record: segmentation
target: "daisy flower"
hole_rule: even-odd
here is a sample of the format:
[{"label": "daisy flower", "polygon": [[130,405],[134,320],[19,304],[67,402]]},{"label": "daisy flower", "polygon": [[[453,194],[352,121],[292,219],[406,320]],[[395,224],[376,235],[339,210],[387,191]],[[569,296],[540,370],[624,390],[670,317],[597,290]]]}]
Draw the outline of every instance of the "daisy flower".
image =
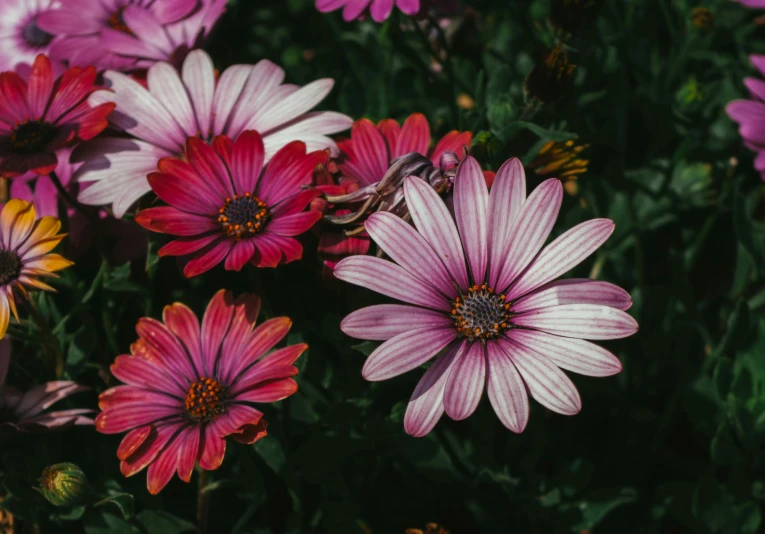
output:
[{"label": "daisy flower", "polygon": [[281,148],[292,141],[301,140],[312,150],[330,148],[336,151],[336,145],[327,135],[350,128],[351,119],[339,113],[310,111],[328,94],[334,83],[331,79],[318,80],[302,87],[282,83],[285,71],[265,59],[254,65],[234,65],[217,77],[210,57],[202,50],[194,50],[186,59],[180,74],[169,63],[158,62],[148,70],[148,89],[124,74],[108,70],[104,75],[111,90],[95,92],[91,97],[91,104],[115,103],[119,110],[110,117],[111,124],[131,137],[103,137],[74,154],[75,159],[85,162],[75,178],[82,182],[94,182],[89,188],[79,194],[79,201],[91,205],[112,204],[115,215],[120,218],[134,202],[150,190],[147,175],[156,170],[160,158],[182,155],[187,137],[198,137],[209,142],[214,136],[225,135],[235,140],[244,130],[256,130],[262,135],[266,162]]},{"label": "daisy flower", "polygon": [[299,373],[293,364],[308,346],[303,344],[289,346],[269,352],[288,332],[292,321],[284,317],[272,319],[253,329],[260,307],[260,298],[246,293],[235,300],[230,292],[220,290],[208,305],[201,326],[193,311],[179,302],[165,307],[162,322],[149,318],[140,319],[136,328],[139,338],[131,347],[131,355],[118,355],[111,367],[112,375],[126,384],[109,389],[100,395],[99,404],[102,411],[96,418],[96,430],[106,434],[127,433],[117,451],[124,476],[132,476],[148,466],[147,484],[150,493],[155,494],[162,490],[176,472],[181,479],[188,482],[196,462],[205,470],[216,470],[222,463],[226,448],[226,436],[240,443],[250,444],[266,435],[266,422],[262,413],[249,404],[274,402],[285,398],[297,391],[297,385],[291,377]]},{"label": "daisy flower", "polygon": [[375,213],[365,222],[369,235],[393,261],[367,256],[346,257],[336,266],[335,277],[408,303],[375,305],[356,311],[342,321],[341,328],[348,335],[362,339],[386,341],[370,354],[361,372],[368,381],[386,380],[418,367],[443,351],[421,378],[407,407],[404,423],[407,433],[421,437],[431,431],[443,413],[458,421],[474,413],[485,387],[491,404],[502,423],[513,432],[523,432],[529,416],[527,389],[541,405],[568,416],[579,412],[582,403],[574,384],[559,368],[587,375],[606,376],[620,372],[620,361],[608,351],[587,341],[627,337],[637,331],[637,322],[623,311],[632,305],[628,293],[609,283],[584,279],[553,280],[583,261],[611,235],[615,223],[606,219],[591,220],[574,227],[543,248],[555,222],[562,199],[562,184],[554,178],[541,183],[527,198],[524,170],[518,159],[508,160],[498,171],[490,194],[478,162],[469,156],[460,163],[454,182],[454,216],[434,190],[421,180],[407,177],[404,189],[416,229],[391,213]]},{"label": "daisy flower", "polygon": [[227,270],[239,270],[248,262],[259,267],[272,267],[302,258],[302,246],[294,237],[308,230],[322,217],[318,211],[303,211],[319,191],[303,189],[311,183],[313,171],[318,164],[326,162],[328,155],[323,151],[306,152],[306,145],[297,140],[279,150],[264,169],[265,149],[261,135],[254,131],[245,131],[234,143],[226,136],[216,136],[211,146],[196,138],[188,138],[184,161],[172,158],[162,159],[159,163],[159,172],[150,174],[148,178],[152,190],[170,206],[144,209],[136,217],[136,221],[147,229],[180,237],[160,249],[159,256],[194,255],[183,270],[187,278],[199,275],[223,261]]},{"label": "daisy flower", "polygon": [[12,199],[3,206],[0,216],[0,337],[5,335],[8,325],[11,311],[18,321],[14,292],[15,288],[25,296],[27,288],[35,288],[50,291],[55,291],[52,287],[41,281],[39,277],[56,277],[54,273],[73,264],[58,254],[49,253],[67,234],[57,234],[61,224],[57,218],[48,216],[37,219],[35,209],[31,203],[17,199]]},{"label": "daisy flower", "polygon": [[[754,162],[754,167],[765,181],[765,131],[763,127],[765,123],[765,81],[758,78],[749,77],[744,79],[744,83],[751,94],[749,99],[734,100],[726,106],[726,111],[729,117],[739,124],[739,132],[744,141],[744,146],[757,153]],[[765,76],[765,55],[751,55],[750,60],[761,75]]]},{"label": "daisy flower", "polygon": [[25,392],[21,392],[9,387],[5,384],[11,356],[11,340],[7,336],[0,341],[0,433],[16,431],[54,430],[73,425],[93,425],[93,419],[87,416],[95,411],[88,409],[71,409],[48,412],[47,409],[57,402],[73,394],[90,389],[71,381],[53,381],[38,385]]},{"label": "daisy flower", "polygon": [[58,0],[4,0],[0,5],[0,72],[14,70],[18,64],[31,64],[39,53],[47,54],[54,36],[42,30],[37,24],[37,18],[39,14],[60,4]]},{"label": "daisy flower", "polygon": [[93,91],[96,72],[94,68],[70,68],[59,79],[55,78],[50,60],[45,55],[38,55],[34,61],[28,83],[15,72],[0,72],[0,176],[7,177],[20,175],[30,171],[42,175],[56,171],[58,161],[56,150],[76,139],[85,140],[93,138],[106,128],[108,115],[114,108],[114,103],[105,103],[91,107],[87,101],[88,95]]},{"label": "daisy flower", "polygon": [[84,66],[93,65],[100,69],[130,70],[147,68],[157,61],[178,61],[191,49],[203,44],[217,21],[225,10],[226,0],[62,0],[60,7],[40,14],[36,22],[42,30],[56,37],[51,46],[51,57],[67,62],[72,66]]},{"label": "daisy flower", "polygon": [[316,8],[323,13],[329,12],[343,8],[343,19],[346,21],[351,21],[362,17],[368,10],[372,17],[377,22],[383,22],[389,17],[393,9],[394,5],[404,13],[410,16],[416,15],[420,9],[420,0],[316,0]]}]

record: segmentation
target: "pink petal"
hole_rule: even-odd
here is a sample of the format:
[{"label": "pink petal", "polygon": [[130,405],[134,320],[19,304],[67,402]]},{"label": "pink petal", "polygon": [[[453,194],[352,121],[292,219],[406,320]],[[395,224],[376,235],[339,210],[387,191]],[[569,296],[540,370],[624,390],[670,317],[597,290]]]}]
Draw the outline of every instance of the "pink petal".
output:
[{"label": "pink petal", "polygon": [[518,277],[507,293],[508,299],[512,300],[531,291],[568,271],[580,263],[601,246],[614,230],[614,222],[608,219],[595,219],[580,224],[572,228],[560,236],[547,246],[531,263],[523,274]]},{"label": "pink petal", "polygon": [[452,325],[452,319],[446,314],[415,307],[393,304],[381,304],[360,309],[346,316],[341,323],[341,330],[346,334],[355,338],[373,340],[386,340],[398,335],[415,329],[445,327]]},{"label": "pink petal", "polygon": [[444,391],[444,408],[448,416],[455,420],[461,420],[470,416],[478,406],[483,390],[486,377],[486,358],[483,342],[477,342],[468,344],[463,352],[457,360],[449,375]]},{"label": "pink petal", "polygon": [[489,193],[479,164],[473,157],[469,156],[459,164],[454,184],[454,203],[455,217],[474,283],[481,284],[484,280],[488,256],[488,213]]},{"label": "pink petal", "polygon": [[[235,65],[225,70],[220,77],[217,83],[213,99],[213,106],[212,111],[214,128],[212,133],[216,136],[223,134],[226,129],[227,123],[232,110],[237,102],[250,76],[250,72],[255,68],[247,65]],[[234,133],[229,132],[234,138],[238,132]]]},{"label": "pink petal", "polygon": [[[428,121],[422,113],[414,113],[407,118],[402,128],[396,144],[392,156],[394,158],[414,152],[423,155],[427,155],[428,150],[431,137]],[[392,0],[386,0],[389,4],[387,11],[388,12],[382,20],[386,19],[390,11],[392,4]],[[374,18],[375,7],[372,7],[372,13]]]},{"label": "pink petal", "polygon": [[171,375],[179,379],[184,378],[193,383],[199,376],[197,371],[192,364],[191,360],[179,338],[172,334],[161,322],[149,317],[139,318],[136,328],[137,335],[155,349],[160,358],[159,363],[166,367]]},{"label": "pink petal", "polygon": [[613,375],[619,373],[622,369],[621,361],[609,351],[585,340],[565,338],[541,332],[521,329],[515,329],[508,333],[509,337],[533,351],[543,355],[558,367],[583,375],[600,377]]},{"label": "pink petal", "polygon": [[146,426],[133,429],[125,435],[117,450],[117,459],[124,460],[130,456],[146,441],[153,429],[152,425],[146,425]]},{"label": "pink petal", "polygon": [[150,93],[165,107],[187,136],[197,136],[198,127],[191,101],[184,85],[176,69],[167,63],[163,62],[157,62],[148,70],[147,79]]},{"label": "pink petal", "polygon": [[490,192],[489,203],[489,231],[488,235],[489,249],[489,268],[488,279],[491,286],[495,288],[500,273],[500,269],[505,259],[506,243],[512,229],[515,220],[526,198],[526,181],[523,166],[518,158],[512,158],[504,163],[498,171]]},{"label": "pink petal", "polygon": [[404,184],[404,190],[408,206],[414,222],[419,232],[430,245],[444,264],[451,276],[462,290],[466,290],[469,285],[462,246],[454,220],[438,194],[427,184],[423,180],[413,177],[406,177]]},{"label": "pink petal", "polygon": [[[272,94],[277,91],[285,76],[284,70],[267,60],[262,60],[253,67],[248,67],[249,76],[239,95],[234,97],[234,91],[238,85],[241,73],[235,72],[228,83],[228,90],[222,95],[235,100],[233,110],[228,114],[230,118],[228,126],[225,131],[231,138],[236,138],[257,113],[262,109],[264,101]],[[223,112],[228,107],[229,103],[227,99],[223,105]],[[257,128],[249,128],[254,130],[263,131]],[[238,65],[229,69],[236,69]]]},{"label": "pink petal", "polygon": [[257,186],[256,195],[269,205],[274,205],[291,196],[299,193],[302,187],[310,184],[313,179],[313,173],[317,165],[326,163],[327,155],[322,151],[306,152],[305,144],[301,142],[295,142],[287,145],[277,152],[269,162],[265,171]]},{"label": "pink petal", "polygon": [[182,71],[182,78],[188,90],[194,108],[200,131],[205,135],[209,135],[211,128],[212,101],[215,89],[215,73],[211,59],[206,53],[200,50],[195,50],[188,55],[183,64]]},{"label": "pink petal", "polygon": [[251,260],[255,252],[255,246],[252,239],[244,239],[242,240],[236,241],[234,245],[226,258],[224,266],[226,270],[239,271]]},{"label": "pink petal", "polygon": [[555,306],[570,304],[596,304],[624,310],[630,309],[632,302],[630,294],[617,286],[607,282],[585,279],[567,279],[548,283],[514,302],[512,306],[512,312],[517,313]]},{"label": "pink petal", "polygon": [[368,381],[381,381],[400,375],[421,365],[433,357],[456,337],[456,331],[453,327],[438,328],[429,327],[409,331],[394,337],[384,343],[371,353],[363,366],[362,375]]},{"label": "pink petal", "polygon": [[143,426],[150,423],[179,415],[181,412],[181,407],[171,407],[163,405],[134,405],[116,406],[99,414],[96,419],[96,427],[99,432],[106,434],[122,433],[133,428]]},{"label": "pink petal", "polygon": [[192,137],[187,140],[185,153],[190,165],[203,180],[222,198],[234,197],[235,192],[228,169],[221,158],[210,145],[198,138]]},{"label": "pink petal", "polygon": [[203,361],[201,347],[201,335],[199,322],[194,312],[185,305],[177,302],[167,306],[163,309],[163,321],[168,330],[181,342],[190,356],[196,376],[201,376],[201,372],[203,368]]},{"label": "pink petal", "polygon": [[203,431],[200,443],[201,454],[198,461],[201,468],[208,470],[214,470],[219,468],[223,461],[226,448],[226,440],[214,434],[211,430],[211,425],[208,425]]},{"label": "pink petal", "polygon": [[504,426],[516,433],[522,433],[528,423],[529,413],[529,404],[525,386],[522,379],[511,360],[497,343],[491,342],[487,344],[487,391],[490,402],[496,414]]},{"label": "pink petal", "polygon": [[320,212],[312,211],[299,213],[277,218],[268,223],[267,227],[267,231],[282,236],[295,236],[306,232],[318,222],[322,217]]},{"label": "pink petal", "polygon": [[231,325],[222,343],[219,359],[216,367],[218,376],[228,383],[235,379],[236,375],[231,372],[232,367],[238,370],[237,365],[240,361],[242,366],[246,366],[251,359],[248,350],[248,344],[252,338],[252,331],[260,311],[261,299],[255,295],[246,293],[239,296],[234,303],[234,313]]},{"label": "pink petal", "polygon": [[233,241],[229,239],[223,239],[210,245],[184,267],[183,273],[188,279],[199,275],[211,269],[224,260],[230,250],[233,246]]},{"label": "pink petal", "polygon": [[254,192],[264,164],[265,152],[261,135],[254,131],[245,131],[235,141],[232,153],[232,158],[231,171],[236,190],[241,193],[244,192]]},{"label": "pink petal", "polygon": [[362,167],[367,175],[375,177],[375,180],[380,180],[388,169],[390,160],[390,156],[388,147],[382,135],[372,122],[366,119],[362,119],[355,122],[352,127],[351,134],[351,139],[353,144],[354,156],[355,161]]},{"label": "pink petal", "polygon": [[216,371],[217,356],[219,352],[224,338],[229,330],[234,314],[234,298],[231,292],[221,289],[213,297],[208,305],[202,322],[201,339],[203,370],[206,377],[212,377]]},{"label": "pink petal", "polygon": [[191,476],[198,458],[201,432],[201,427],[197,426],[192,426],[183,430],[178,439],[180,443],[180,447],[178,452],[177,471],[179,478],[186,482],[190,482]]},{"label": "pink petal", "polygon": [[261,403],[280,401],[295,393],[298,389],[297,383],[292,378],[284,378],[284,379],[272,381],[258,387],[243,391],[237,394],[237,400],[241,401]]},{"label": "pink petal", "polygon": [[421,437],[426,435],[434,428],[444,411],[443,402],[444,389],[454,364],[462,353],[464,346],[464,342],[458,342],[451,345],[426,371],[418,383],[408,403],[404,419],[404,425],[406,432],[415,437]]},{"label": "pink petal", "polygon": [[116,358],[110,369],[112,374],[119,380],[127,384],[154,390],[166,391],[174,395],[184,397],[187,392],[186,388],[181,386],[175,379],[170,377],[165,371],[156,364],[139,357],[125,355],[121,355]]},{"label": "pink petal", "polygon": [[322,101],[332,89],[335,82],[331,79],[321,79],[310,83],[298,89],[285,98],[279,99],[269,106],[263,106],[266,112],[262,115],[253,119],[246,125],[244,129],[253,129],[266,133],[293,120],[312,109]]},{"label": "pink petal", "polygon": [[353,256],[341,260],[337,265],[334,271],[334,276],[341,280],[370,289],[381,294],[409,303],[448,312],[452,309],[450,302],[431,287],[412,275],[403,268],[391,262],[379,258],[368,256]]},{"label": "pink petal", "polygon": [[526,312],[513,317],[512,321],[515,325],[540,330],[560,336],[595,340],[616,339],[630,336],[638,331],[638,325],[634,318],[623,311],[606,306],[586,304],[570,304]]},{"label": "pink petal", "polygon": [[150,465],[147,471],[147,488],[150,494],[155,495],[159,493],[169,482],[176,470],[178,458],[178,453],[182,443],[181,439],[183,435],[179,433],[171,439]]},{"label": "pink petal", "polygon": [[139,472],[152,462],[164,446],[177,432],[183,426],[178,423],[158,425],[153,429],[149,436],[134,453],[120,464],[120,469],[124,476],[129,477]]}]

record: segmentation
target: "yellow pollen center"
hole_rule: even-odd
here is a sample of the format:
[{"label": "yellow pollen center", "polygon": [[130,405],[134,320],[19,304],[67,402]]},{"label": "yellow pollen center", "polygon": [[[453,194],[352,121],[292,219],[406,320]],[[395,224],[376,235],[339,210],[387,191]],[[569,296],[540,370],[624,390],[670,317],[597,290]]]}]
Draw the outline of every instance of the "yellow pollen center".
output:
[{"label": "yellow pollen center", "polygon": [[206,423],[210,422],[220,415],[226,412],[225,401],[225,389],[216,379],[212,378],[201,377],[198,381],[194,382],[190,387],[185,400],[185,408],[190,417],[195,421],[201,423]]},{"label": "yellow pollen center", "polygon": [[456,298],[453,302],[451,314],[455,326],[460,335],[467,337],[469,341],[494,339],[507,330],[512,327],[510,320],[511,316],[510,305],[504,294],[498,294],[490,287],[485,284],[481,285],[476,284],[468,289],[467,294]]},{"label": "yellow pollen center", "polygon": [[232,198],[227,198],[223,207],[220,208],[217,220],[226,235],[238,239],[253,236],[263,231],[270,217],[270,213],[266,204],[258,198],[248,192],[242,196],[236,195]]}]

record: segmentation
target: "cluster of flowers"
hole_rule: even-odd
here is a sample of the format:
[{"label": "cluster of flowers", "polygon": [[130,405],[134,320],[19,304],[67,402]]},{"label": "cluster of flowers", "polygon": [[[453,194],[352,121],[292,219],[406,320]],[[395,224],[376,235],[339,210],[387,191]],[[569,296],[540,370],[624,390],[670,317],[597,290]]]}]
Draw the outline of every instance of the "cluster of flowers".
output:
[{"label": "cluster of flowers", "polygon": [[[121,218],[150,192],[165,204],[137,210],[133,224],[174,237],[158,255],[182,257],[184,276],[196,277],[222,263],[224,268],[271,267],[301,259],[303,250],[298,236],[316,228],[326,269],[339,279],[403,302],[370,306],[348,315],[340,326],[348,336],[384,342],[369,355],[361,373],[371,382],[392,378],[431,361],[409,401],[403,426],[413,437],[428,434],[444,413],[456,421],[472,415],[485,391],[501,423],[514,432],[523,432],[529,417],[528,394],[552,411],[572,416],[582,408],[579,393],[563,370],[604,377],[622,370],[617,357],[589,341],[626,337],[637,331],[629,294],[610,283],[583,279],[555,280],[599,249],[613,231],[614,222],[601,218],[577,225],[545,246],[561,207],[563,188],[559,179],[548,179],[527,195],[524,169],[518,159],[509,159],[495,174],[486,172],[467,152],[473,134],[453,130],[434,143],[426,117],[415,112],[405,122],[356,120],[332,111],[312,111],[332,90],[333,80],[318,80],[303,87],[284,83],[285,71],[269,61],[228,67],[218,77],[212,59],[200,48],[225,8],[223,0],[11,0],[12,9],[3,8],[0,89],[0,175],[12,181],[11,196],[0,214],[0,331],[3,335],[25,287],[52,290],[41,279],[69,266],[70,261],[50,252],[61,240],[57,203],[91,216]],[[52,403],[83,388],[70,382],[50,382],[21,395],[4,390],[3,424],[23,429],[94,423],[101,433],[127,433],[116,452],[126,477],[148,468],[148,491],[158,493],[175,474],[188,482],[194,468],[215,469],[223,462],[227,438],[250,444],[267,434],[264,414],[251,405],[281,400],[297,391],[295,360],[308,348],[303,343],[275,349],[292,325],[288,318],[274,318],[256,327],[260,298],[220,291],[212,298],[201,322],[182,302],[165,306],[162,321],[143,317],[136,326],[138,340],[110,368],[122,384],[101,393],[95,422],[86,409],[44,413]],[[317,0],[319,11],[342,8],[346,20],[368,13],[377,21],[387,18],[394,5],[410,16],[423,8],[418,0]],[[0,346],[0,379],[8,368],[10,342],[6,336]],[[389,259],[368,255],[373,242]],[[336,141],[330,136],[350,129],[350,137]],[[40,219],[31,200],[49,211]]]}]

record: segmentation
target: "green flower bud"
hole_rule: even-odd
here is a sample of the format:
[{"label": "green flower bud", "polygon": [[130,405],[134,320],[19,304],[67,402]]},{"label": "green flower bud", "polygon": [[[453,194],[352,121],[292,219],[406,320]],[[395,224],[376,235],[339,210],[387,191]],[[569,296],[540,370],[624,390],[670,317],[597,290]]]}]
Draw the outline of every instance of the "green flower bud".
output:
[{"label": "green flower bud", "polygon": [[72,463],[59,463],[45,468],[39,481],[40,485],[39,491],[52,505],[63,507],[69,507],[80,503],[90,492],[90,486],[86,474],[76,465]]}]

